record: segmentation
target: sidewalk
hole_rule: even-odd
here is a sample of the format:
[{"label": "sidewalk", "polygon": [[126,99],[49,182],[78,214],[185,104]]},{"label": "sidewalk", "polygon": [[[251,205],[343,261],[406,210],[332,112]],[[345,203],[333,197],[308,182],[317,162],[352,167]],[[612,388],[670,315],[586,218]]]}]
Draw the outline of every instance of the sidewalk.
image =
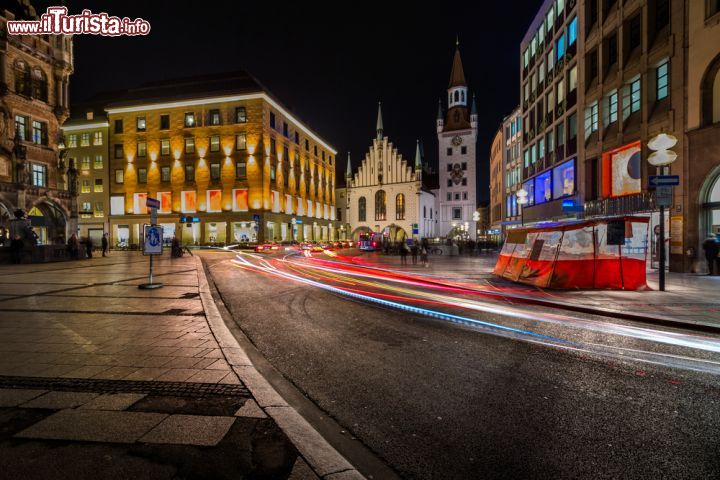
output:
[{"label": "sidewalk", "polygon": [[363,478],[260,377],[224,324],[213,301],[198,258],[170,259],[168,254],[156,260],[154,281],[166,285],[159,290],[139,290],[136,285],[147,282],[148,259],[135,252],[113,252],[110,257],[53,264],[0,266],[0,467],[5,478],[175,478],[179,477],[308,479],[327,478]]},{"label": "sidewalk", "polygon": [[497,258],[497,254],[485,254],[476,257],[462,256],[429,256],[429,267],[425,268],[420,265],[401,266],[399,257],[381,255],[377,253],[361,254],[362,258],[379,265],[390,265],[398,269],[433,275],[449,279],[480,284],[509,295],[525,295],[553,302],[566,303],[571,305],[601,309],[609,315],[613,313],[624,313],[647,317],[652,317],[677,323],[716,329],[720,332],[720,276],[712,276],[669,272],[666,276],[666,292],[658,291],[658,271],[648,273],[648,285],[652,291],[590,290],[558,290],[542,289],[513,282],[494,276],[492,272]]}]

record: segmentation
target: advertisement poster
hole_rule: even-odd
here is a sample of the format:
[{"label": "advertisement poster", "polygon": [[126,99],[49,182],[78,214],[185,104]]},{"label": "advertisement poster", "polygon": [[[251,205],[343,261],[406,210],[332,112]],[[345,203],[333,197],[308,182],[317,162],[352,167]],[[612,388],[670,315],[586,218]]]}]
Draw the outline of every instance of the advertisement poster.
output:
[{"label": "advertisement poster", "polygon": [[681,216],[671,216],[670,235],[670,254],[683,254],[683,217]]}]

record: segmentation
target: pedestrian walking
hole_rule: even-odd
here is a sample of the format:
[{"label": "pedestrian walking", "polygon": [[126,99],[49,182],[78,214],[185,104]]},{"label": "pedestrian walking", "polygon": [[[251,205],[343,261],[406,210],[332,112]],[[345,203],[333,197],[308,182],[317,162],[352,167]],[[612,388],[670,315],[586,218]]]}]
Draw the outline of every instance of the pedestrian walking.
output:
[{"label": "pedestrian walking", "polygon": [[108,233],[104,233],[102,239],[101,243],[102,245],[102,257],[106,257],[108,253],[109,243],[108,237],[109,235]]},{"label": "pedestrian walking", "polygon": [[18,264],[22,263],[22,260],[24,244],[21,237],[17,234],[11,241],[10,248],[11,246],[12,261],[14,264]]},{"label": "pedestrian walking", "polygon": [[411,248],[412,263],[413,265],[417,265],[419,247],[418,246],[417,241],[413,241]]},{"label": "pedestrian walking", "polygon": [[403,265],[407,264],[407,258],[408,248],[406,243],[402,242],[400,245],[399,252],[401,261],[401,265]]},{"label": "pedestrian walking", "polygon": [[67,243],[67,248],[68,254],[71,259],[78,259],[79,253],[79,243],[76,234],[72,234]]},{"label": "pedestrian walking", "polygon": [[91,259],[92,258],[93,244],[92,240],[90,236],[88,236],[86,240],[86,246],[85,244],[86,250],[87,258]]},{"label": "pedestrian walking", "polygon": [[422,265],[426,267],[428,266],[428,251],[425,245],[421,246],[420,254]]},{"label": "pedestrian walking", "polygon": [[179,258],[183,256],[183,250],[179,240],[177,236],[173,236],[171,245],[171,256],[174,258]]},{"label": "pedestrian walking", "polygon": [[717,264],[718,275],[720,275],[720,258],[717,257],[720,252],[720,245],[717,241],[715,235],[712,234],[706,238],[702,245],[703,249],[704,250],[708,268],[708,275],[713,275],[714,264]]}]

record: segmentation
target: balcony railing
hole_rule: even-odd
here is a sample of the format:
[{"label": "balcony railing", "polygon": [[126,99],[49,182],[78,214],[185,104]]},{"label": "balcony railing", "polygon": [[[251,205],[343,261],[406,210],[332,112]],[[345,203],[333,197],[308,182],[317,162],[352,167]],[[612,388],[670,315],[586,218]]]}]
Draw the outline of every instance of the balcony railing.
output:
[{"label": "balcony railing", "polygon": [[586,217],[627,215],[651,212],[657,209],[654,190],[620,197],[614,197],[589,201],[584,204],[585,209],[584,212]]}]

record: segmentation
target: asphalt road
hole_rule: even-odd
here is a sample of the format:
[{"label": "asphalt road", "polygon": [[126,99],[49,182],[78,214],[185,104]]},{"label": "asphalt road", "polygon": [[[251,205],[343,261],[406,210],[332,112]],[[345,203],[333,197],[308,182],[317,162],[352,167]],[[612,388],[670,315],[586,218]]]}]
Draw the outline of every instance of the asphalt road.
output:
[{"label": "asphalt road", "polygon": [[[487,334],[469,328],[344,297],[320,288],[237,267],[230,253],[203,253],[213,279],[235,321],[268,361],[349,432],[382,458],[403,477],[425,479],[436,478],[720,478],[720,381],[717,376],[645,363],[600,357]],[[478,319],[497,321],[503,315],[475,314]],[[521,321],[523,326],[532,326],[533,321]]]}]

